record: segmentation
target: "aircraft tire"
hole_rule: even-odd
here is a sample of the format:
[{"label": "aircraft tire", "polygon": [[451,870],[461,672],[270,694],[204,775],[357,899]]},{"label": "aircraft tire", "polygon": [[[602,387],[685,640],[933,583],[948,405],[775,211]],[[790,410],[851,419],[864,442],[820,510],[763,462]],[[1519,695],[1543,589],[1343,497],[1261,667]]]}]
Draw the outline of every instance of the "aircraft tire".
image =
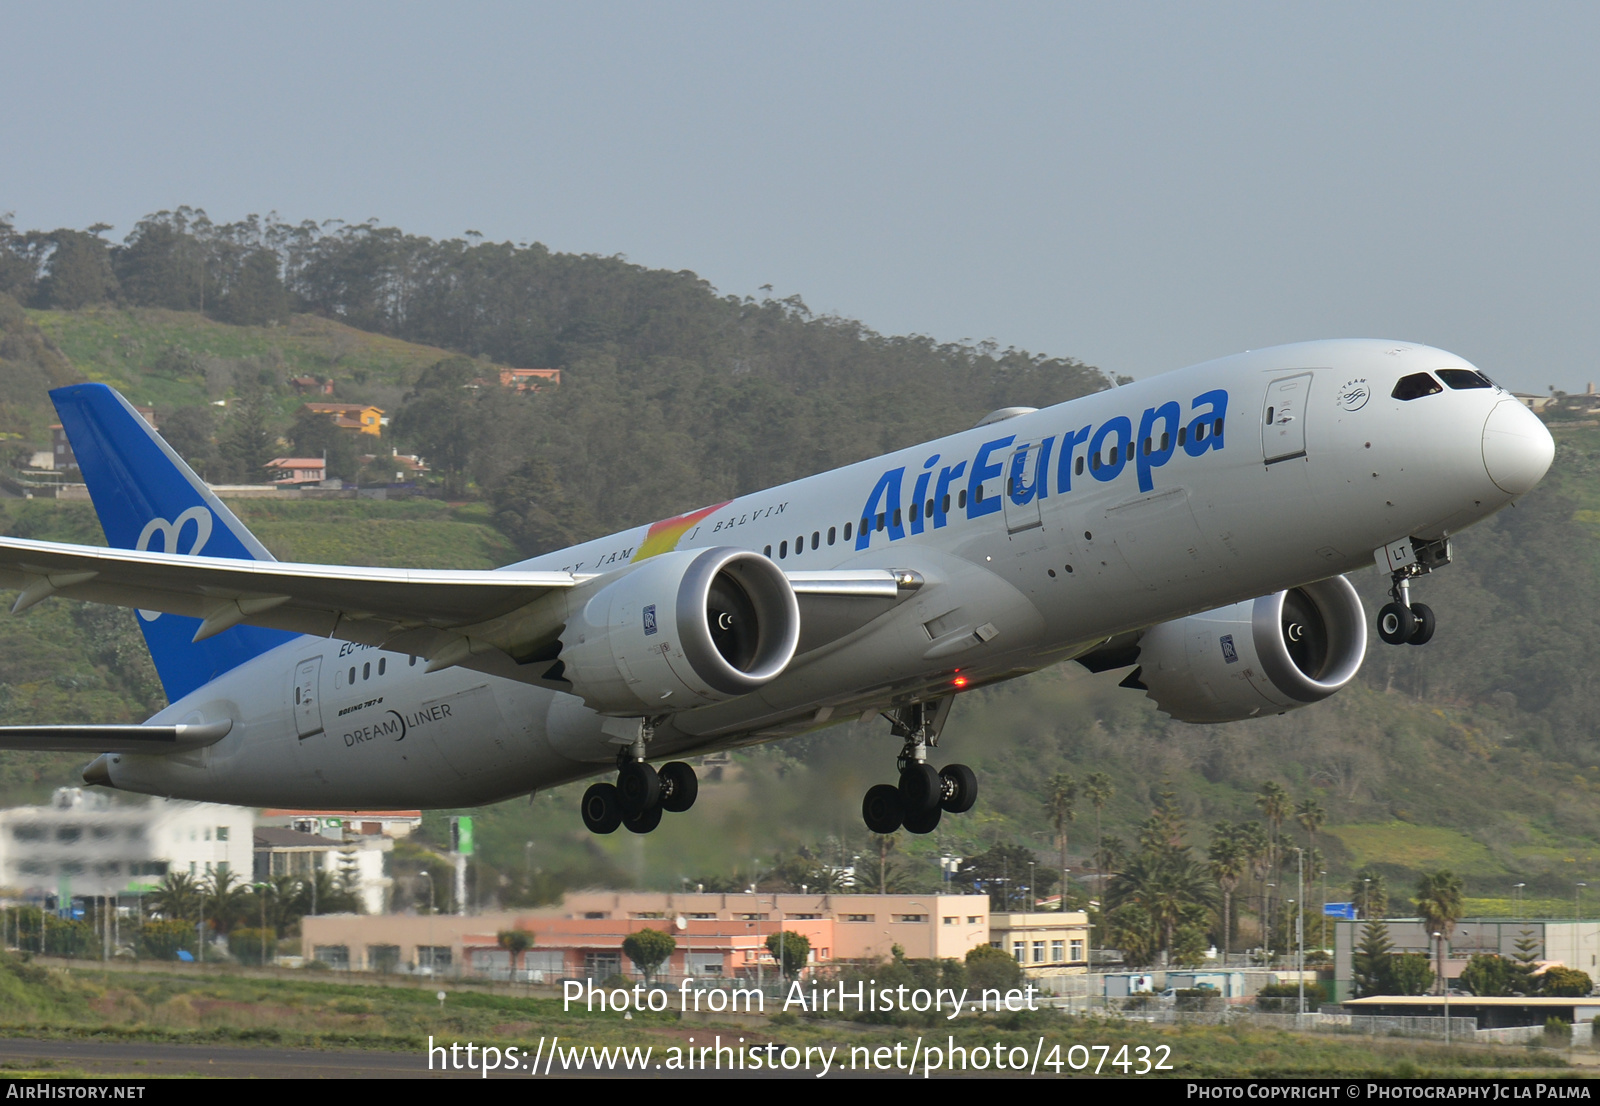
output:
[{"label": "aircraft tire", "polygon": [[635,834],[648,834],[658,827],[663,817],[663,809],[658,803],[636,814],[624,815],[622,819],[622,825]]},{"label": "aircraft tire", "polygon": [[593,785],[586,790],[580,805],[580,811],[585,827],[595,834],[608,834],[614,832],[623,822],[623,812],[616,787],[612,783],[602,782]]},{"label": "aircraft tire", "polygon": [[695,803],[698,792],[698,779],[693,767],[684,762],[669,762],[661,767],[658,773],[661,785],[660,807],[667,812],[680,813],[688,811]]},{"label": "aircraft tire", "polygon": [[640,761],[635,761],[624,765],[618,772],[617,787],[623,811],[628,814],[637,814],[659,805],[661,789],[658,773],[650,764]]},{"label": "aircraft tire", "polygon": [[945,785],[945,794],[940,805],[945,812],[953,814],[960,814],[970,810],[975,803],[978,791],[978,785],[975,772],[969,767],[963,764],[950,764],[941,770],[940,775]]},{"label": "aircraft tire", "polygon": [[870,832],[885,835],[894,833],[902,826],[903,812],[899,789],[893,785],[880,784],[874,786],[867,791],[862,805],[863,819]]},{"label": "aircraft tire", "polygon": [[1380,609],[1377,620],[1377,629],[1380,637],[1386,644],[1397,645],[1406,643],[1414,632],[1417,620],[1411,609],[1397,602],[1390,602]]},{"label": "aircraft tire", "polygon": [[942,816],[942,808],[936,805],[931,811],[917,814],[907,818],[904,823],[904,827],[908,832],[921,835],[933,832],[939,824]]},{"label": "aircraft tire", "polygon": [[943,782],[937,770],[925,762],[912,762],[900,773],[899,788],[903,811],[906,816],[930,811],[939,807],[943,792]]},{"label": "aircraft tire", "polygon": [[1416,619],[1416,625],[1411,634],[1407,639],[1408,644],[1420,646],[1428,643],[1433,636],[1436,626],[1436,621],[1434,613],[1428,605],[1418,603],[1412,605],[1412,612]]}]

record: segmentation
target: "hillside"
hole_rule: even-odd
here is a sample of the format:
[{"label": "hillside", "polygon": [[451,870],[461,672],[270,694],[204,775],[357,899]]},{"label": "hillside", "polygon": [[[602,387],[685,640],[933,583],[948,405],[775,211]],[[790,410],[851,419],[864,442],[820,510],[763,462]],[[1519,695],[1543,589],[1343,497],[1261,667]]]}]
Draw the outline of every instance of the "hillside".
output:
[{"label": "hillside", "polygon": [[[0,300],[0,430],[18,450],[37,444],[50,417],[43,390],[68,379],[106,379],[167,413],[196,412],[225,397],[230,409],[217,425],[190,419],[190,448],[214,457],[249,444],[237,431],[253,393],[265,411],[253,449],[295,433],[289,375],[333,377],[341,397],[385,404],[396,416],[381,444],[421,450],[455,501],[239,503],[239,511],[280,556],[334,562],[483,566],[837,465],[957,428],[995,406],[1050,403],[1108,384],[1107,375],[1067,358],[877,334],[848,319],[813,316],[802,302],[724,298],[696,277],[530,247],[426,241],[365,226],[282,249],[273,310],[252,321],[240,287],[208,289],[202,305],[165,302],[138,235],[122,246],[72,240],[111,275],[70,304],[53,273],[13,278]],[[995,843],[1027,845],[1050,865],[1056,836],[1043,804],[1046,779],[1106,772],[1115,792],[1100,812],[1080,796],[1068,834],[1073,868],[1084,869],[1098,830],[1131,843],[1161,792],[1170,791],[1191,845],[1205,849],[1214,823],[1258,820],[1261,787],[1274,782],[1324,811],[1314,836],[1289,818],[1283,835],[1324,853],[1332,896],[1363,866],[1404,896],[1420,871],[1446,865],[1466,878],[1469,897],[1508,899],[1516,882],[1551,911],[1571,901],[1574,881],[1600,878],[1600,683],[1600,429],[1561,428],[1552,475],[1520,504],[1456,539],[1456,562],[1417,589],[1440,616],[1439,636],[1423,650],[1372,645],[1361,679],[1328,702],[1280,717],[1213,728],[1170,723],[1138,694],[1068,666],[961,697],[939,755],[975,765],[984,778],[979,809],[924,840],[900,836],[901,882],[931,890],[940,851],[969,856]],[[537,896],[565,882],[627,878],[656,887],[745,877],[801,850],[834,863],[876,851],[858,820],[861,790],[890,777],[895,746],[881,721],[843,726],[739,755],[725,783],[707,785],[701,807],[647,838],[592,839],[577,826],[577,786],[483,811],[481,880],[489,893]],[[0,698],[16,721],[137,718],[159,701],[130,618],[56,601],[0,623]],[[85,505],[3,503],[0,525],[25,536],[99,540]],[[563,386],[536,394],[472,393],[461,381],[480,369],[460,355],[563,368]],[[74,775],[67,759],[16,755],[0,759],[0,794],[33,797]],[[1380,603],[1384,581],[1373,571],[1353,577],[1371,611]]]}]

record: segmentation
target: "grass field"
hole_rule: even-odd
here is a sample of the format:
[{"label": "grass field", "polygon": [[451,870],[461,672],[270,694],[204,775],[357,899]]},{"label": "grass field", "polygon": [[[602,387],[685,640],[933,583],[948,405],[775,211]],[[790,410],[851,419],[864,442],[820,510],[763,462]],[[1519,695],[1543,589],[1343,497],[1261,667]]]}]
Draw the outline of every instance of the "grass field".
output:
[{"label": "grass field", "polygon": [[[222,1042],[273,1047],[424,1049],[429,1039],[534,1049],[540,1038],[558,1037],[568,1045],[651,1047],[663,1059],[674,1049],[736,1037],[751,1045],[837,1048],[842,1065],[853,1049],[904,1046],[907,1055],[918,1037],[927,1045],[1014,1050],[1061,1059],[1101,1054],[1069,1051],[1076,1045],[1110,1047],[1102,1058],[1113,1062],[1119,1054],[1136,1063],[1140,1047],[1171,1062],[1170,1076],[1370,1076],[1483,1075],[1498,1071],[1533,1072],[1566,1068],[1558,1053],[1526,1048],[1445,1047],[1435,1043],[1234,1027],[1161,1027],[1134,1022],[1065,1016],[1052,1011],[943,1020],[930,1014],[899,1025],[871,1025],[783,1016],[768,1026],[734,1028],[681,1023],[674,1012],[635,1014],[631,1021],[614,1012],[566,1011],[560,999],[452,990],[441,1005],[431,984],[420,988],[355,986],[303,975],[282,979],[40,967],[9,956],[0,959],[0,1035],[35,1037],[63,1036],[190,1043]],[[1111,1063],[1101,1074],[1129,1074]]]}]

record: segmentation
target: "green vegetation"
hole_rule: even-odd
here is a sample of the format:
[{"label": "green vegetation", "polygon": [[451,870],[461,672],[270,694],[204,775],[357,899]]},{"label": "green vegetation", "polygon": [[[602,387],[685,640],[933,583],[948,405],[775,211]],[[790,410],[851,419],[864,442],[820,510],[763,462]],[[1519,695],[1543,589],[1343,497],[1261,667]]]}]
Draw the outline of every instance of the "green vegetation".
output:
[{"label": "green vegetation", "polygon": [[[120,244],[83,230],[25,231],[0,221],[0,434],[15,457],[47,445],[47,387],[84,377],[109,381],[156,408],[185,455],[246,479],[259,452],[311,443],[289,376],[333,380],[336,398],[383,405],[394,417],[377,450],[423,448],[436,486],[466,501],[238,501],[238,512],[278,556],[306,561],[480,567],[701,505],[963,427],[994,406],[1052,403],[1107,384],[1104,374],[1067,358],[877,334],[848,319],[813,315],[801,301],[724,298],[696,277],[527,246],[422,238],[367,223],[330,231],[251,218],[225,227],[183,208],[144,219]],[[1283,948],[1299,910],[1326,898],[1387,899],[1401,913],[1421,872],[1456,872],[1461,909],[1511,914],[1514,884],[1523,914],[1567,915],[1573,881],[1600,879],[1600,681],[1600,430],[1559,428],[1556,468],[1519,506],[1456,538],[1456,564],[1420,585],[1442,624],[1427,649],[1373,648],[1360,681],[1328,702],[1293,714],[1214,728],[1171,723],[1140,696],[1068,665],[959,697],[940,753],[975,766],[985,782],[979,808],[927,837],[872,838],[859,827],[859,793],[885,778],[892,743],[873,719],[738,753],[722,782],[708,781],[696,810],[646,838],[591,838],[575,828],[576,786],[482,811],[469,891],[475,902],[542,903],[575,883],[836,888],[848,867],[862,886],[928,891],[944,885],[940,854],[988,862],[1000,858],[1002,897],[1039,898],[1067,868],[1066,905],[1102,897],[1118,939],[1184,956],[1198,946]],[[163,701],[131,615],[55,600],[0,623],[0,702],[13,722],[140,719]],[[0,528],[22,536],[97,542],[99,529],[86,503],[3,501]],[[11,753],[0,759],[0,800],[33,800],[75,776],[75,758]],[[564,372],[561,386],[512,394],[493,381],[496,365],[549,366]],[[428,866],[445,814],[430,814],[408,864]],[[1208,828],[1159,842],[1147,834],[1154,810],[1172,826]],[[382,457],[353,476],[377,484],[395,476]],[[1383,582],[1368,572],[1353,577],[1372,610]],[[402,906],[427,891],[402,881]],[[1094,833],[1076,824],[1093,807]]]}]

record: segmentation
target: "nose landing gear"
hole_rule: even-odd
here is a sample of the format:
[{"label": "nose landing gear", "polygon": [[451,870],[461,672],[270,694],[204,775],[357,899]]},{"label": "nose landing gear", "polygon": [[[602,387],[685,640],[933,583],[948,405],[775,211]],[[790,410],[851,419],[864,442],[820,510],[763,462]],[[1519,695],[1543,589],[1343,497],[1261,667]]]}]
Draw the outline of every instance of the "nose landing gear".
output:
[{"label": "nose landing gear", "polygon": [[863,819],[870,832],[889,835],[902,827],[913,833],[926,834],[937,828],[944,813],[959,814],[971,809],[977,798],[977,775],[967,766],[955,763],[939,770],[927,763],[927,749],[936,746],[938,734],[948,713],[952,696],[929,703],[912,703],[887,714],[894,735],[905,739],[898,761],[899,785],[879,784],[869,789],[863,801]]},{"label": "nose landing gear", "polygon": [[1391,544],[1376,551],[1378,563],[1389,570],[1392,582],[1390,592],[1392,600],[1380,609],[1377,620],[1378,635],[1386,644],[1425,645],[1433,637],[1436,625],[1435,614],[1426,604],[1412,602],[1410,598],[1411,582],[1450,562],[1449,538],[1428,542],[1412,539]]}]

